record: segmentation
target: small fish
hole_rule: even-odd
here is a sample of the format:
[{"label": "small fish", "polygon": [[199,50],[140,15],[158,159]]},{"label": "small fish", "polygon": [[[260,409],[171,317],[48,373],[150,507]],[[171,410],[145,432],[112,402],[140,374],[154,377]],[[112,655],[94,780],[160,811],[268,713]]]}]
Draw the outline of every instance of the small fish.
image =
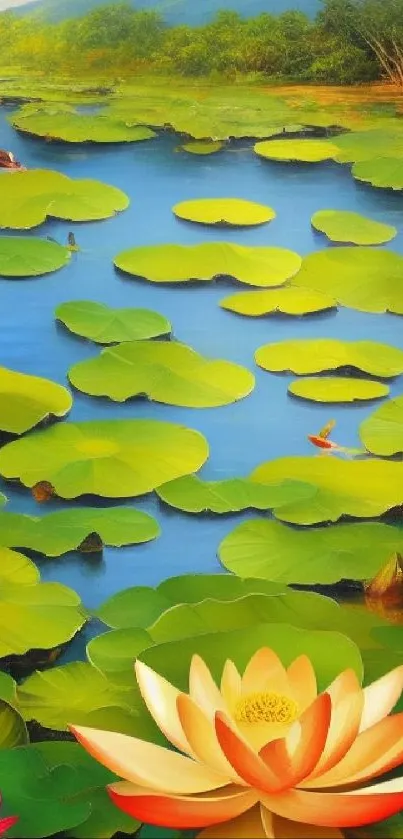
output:
[{"label": "small fish", "polygon": [[49,500],[56,495],[54,487],[50,483],[46,481],[41,481],[32,487],[32,494],[35,500],[39,503],[45,503]]},{"label": "small fish", "polygon": [[343,453],[352,456],[366,454],[366,449],[359,449],[344,447],[329,439],[330,435],[336,424],[336,420],[332,420],[322,428],[317,435],[308,435],[308,440],[316,447],[330,452],[331,451],[339,453]]}]

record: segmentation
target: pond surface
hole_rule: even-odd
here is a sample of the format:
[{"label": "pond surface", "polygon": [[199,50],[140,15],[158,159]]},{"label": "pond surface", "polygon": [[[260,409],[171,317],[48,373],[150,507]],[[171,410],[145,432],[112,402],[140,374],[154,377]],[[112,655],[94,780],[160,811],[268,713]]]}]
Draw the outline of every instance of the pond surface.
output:
[{"label": "pond surface", "polygon": [[[0,109],[0,147],[11,150],[29,168],[52,168],[73,177],[95,178],[122,188],[131,198],[130,209],[107,221],[72,225],[67,222],[50,221],[27,235],[51,236],[64,244],[71,228],[83,252],[73,255],[70,266],[53,275],[22,281],[0,280],[0,364],[65,384],[67,369],[79,360],[97,355],[99,348],[72,335],[54,321],[54,308],[63,301],[86,299],[123,307],[146,307],[160,312],[172,321],[176,338],[206,355],[241,363],[256,374],[256,388],[251,396],[232,406],[195,410],[139,401],[117,404],[76,393],[71,421],[142,417],[179,422],[201,431],[209,440],[211,455],[201,474],[209,480],[248,474],[258,463],[280,456],[313,454],[307,439],[331,418],[337,419],[336,440],[344,446],[359,446],[358,426],[378,403],[353,406],[323,406],[292,399],[286,391],[293,376],[272,375],[254,366],[253,352],[262,344],[293,338],[333,338],[380,341],[403,347],[402,321],[396,316],[365,314],[342,308],[336,313],[300,318],[269,317],[249,320],[221,310],[217,303],[231,292],[244,287],[220,283],[196,286],[164,287],[126,278],[116,272],[111,261],[119,251],[136,245],[174,242],[186,244],[225,240],[247,245],[275,245],[291,248],[302,255],[331,245],[310,227],[311,214],[320,209],[354,210],[398,227],[399,235],[388,247],[403,254],[403,201],[401,195],[360,185],[351,178],[349,168],[330,163],[308,166],[290,166],[263,161],[253,154],[252,143],[244,142],[208,158],[175,152],[179,140],[170,134],[144,143],[110,146],[75,146],[52,144],[19,135],[6,123],[8,108]],[[75,553],[41,563],[42,579],[62,581],[76,590],[90,609],[113,593],[133,585],[154,585],[168,577],[191,572],[222,573],[216,554],[218,545],[240,520],[259,516],[254,512],[225,517],[191,516],[169,509],[151,497],[125,502],[156,516],[163,531],[159,540],[137,547],[104,550],[102,560],[86,559]],[[172,215],[171,206],[182,200],[206,197],[239,197],[269,204],[278,212],[275,221],[258,228],[221,231],[179,221]],[[39,508],[28,491],[2,487],[9,498],[8,511],[38,514]],[[77,658],[84,643],[83,636],[70,647],[69,658]],[[55,500],[39,512],[47,512],[67,506]],[[398,394],[401,384],[391,382],[391,395]],[[97,628],[89,626],[86,637]]]}]

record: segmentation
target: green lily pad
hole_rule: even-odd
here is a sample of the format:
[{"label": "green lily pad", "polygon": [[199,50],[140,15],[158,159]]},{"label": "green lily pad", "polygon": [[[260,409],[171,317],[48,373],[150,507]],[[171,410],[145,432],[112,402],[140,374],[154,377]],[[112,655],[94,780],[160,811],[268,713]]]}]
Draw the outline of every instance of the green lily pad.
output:
[{"label": "green lily pad", "polygon": [[362,400],[368,400],[381,398],[388,395],[390,388],[386,385],[378,382],[362,379],[346,377],[325,377],[305,378],[293,381],[288,388],[288,392],[293,395],[305,399],[317,402],[333,403],[342,402],[352,402]]},{"label": "green lily pad", "polygon": [[83,507],[59,511],[40,517],[2,511],[0,513],[0,531],[2,544],[7,547],[33,550],[49,557],[55,557],[77,549],[87,553],[102,549],[103,545],[118,547],[123,545],[140,544],[157,538],[160,533],[159,525],[153,517],[141,511],[126,507],[98,508]]},{"label": "green lily pad", "polygon": [[29,430],[42,421],[50,417],[64,417],[72,407],[72,396],[64,387],[49,380],[6,369],[0,367],[0,429],[6,432],[19,435]]},{"label": "green lily pad", "polygon": [[121,498],[144,494],[165,482],[199,470],[209,455],[208,443],[200,433],[179,425],[152,420],[140,420],[134,419],[60,424],[5,445],[0,451],[0,474],[7,478],[18,478],[24,486],[32,487],[43,481],[51,483],[57,495],[63,498],[73,498],[85,494],[94,494],[104,497]]},{"label": "green lily pad", "polygon": [[10,704],[0,698],[0,750],[5,749],[10,749],[19,746],[24,746],[28,741],[28,733],[24,721],[18,711]]},{"label": "green lily pad", "polygon": [[14,707],[17,703],[16,696],[16,683],[14,679],[8,674],[0,670],[0,699],[1,699]]},{"label": "green lily pad", "polygon": [[360,245],[376,245],[391,241],[397,234],[397,229],[393,226],[381,223],[365,217],[358,213],[347,211],[323,210],[315,213],[312,217],[311,222],[314,228],[326,235],[331,241],[349,243]]},{"label": "green lily pad", "polygon": [[229,296],[220,301],[221,308],[246,316],[256,317],[279,312],[288,315],[299,316],[327,310],[337,307],[336,301],[325,293],[313,291],[307,288],[291,287],[287,287],[266,291],[260,291],[240,292]]},{"label": "green lily pad", "polygon": [[107,113],[92,115],[78,113],[70,109],[61,110],[43,106],[33,107],[23,107],[11,116],[11,123],[19,131],[52,140],[59,140],[70,143],[82,143],[86,142],[99,143],[111,143],[136,142],[146,140],[156,136],[155,132],[145,126],[137,125],[128,125],[124,120]]},{"label": "green lily pad", "polygon": [[322,457],[297,457],[281,458],[263,463],[250,475],[250,480],[265,484],[288,479],[310,483],[316,487],[316,494],[312,497],[282,507],[276,514],[277,518],[287,522],[303,525],[316,524],[329,521],[334,522],[346,515],[357,518],[374,518],[402,504],[403,463],[371,459],[361,461]]},{"label": "green lily pad", "polygon": [[186,143],[181,146],[180,145],[180,149],[192,154],[197,155],[205,156],[213,154],[218,152],[225,146],[224,142],[217,141],[217,142],[208,140],[202,141],[195,141]]},{"label": "green lily pad", "polygon": [[370,580],[396,551],[403,552],[403,530],[380,523],[358,523],[311,529],[295,530],[279,522],[257,519],[241,523],[220,543],[218,555],[225,568],[241,577],[250,576],[291,584],[316,585],[334,584],[342,580]]},{"label": "green lily pad", "polygon": [[338,151],[338,146],[327,140],[303,139],[288,139],[284,140],[271,140],[257,143],[254,148],[257,155],[264,158],[276,161],[314,163],[326,161],[334,158]]},{"label": "green lily pad", "polygon": [[129,199],[121,190],[94,180],[75,180],[58,172],[46,170],[28,170],[2,174],[0,182],[2,201],[0,208],[0,228],[28,229],[39,225],[49,217],[77,221],[88,221],[108,218],[117,212],[126,209],[129,204]]},{"label": "green lily pad", "polygon": [[44,726],[59,731],[67,730],[69,724],[83,725],[110,730],[154,740],[162,738],[153,722],[144,708],[134,677],[129,687],[117,685],[107,679],[104,674],[88,663],[79,661],[41,672],[37,671],[27,678],[18,688],[18,701],[21,712],[26,720],[35,720]]},{"label": "green lily pad", "polygon": [[302,261],[298,254],[282,248],[268,247],[249,247],[227,243],[213,242],[199,245],[187,246],[170,244],[138,247],[118,254],[114,261],[115,266],[126,273],[157,283],[169,282],[173,283],[188,282],[192,280],[209,281],[219,277],[230,277],[248,285],[267,287],[280,285],[299,271]]},{"label": "green lily pad", "polygon": [[137,822],[124,814],[113,805],[106,791],[106,786],[115,780],[115,776],[87,754],[77,743],[65,742],[42,742],[0,753],[0,773],[3,797],[3,809],[7,807],[7,814],[18,813],[18,823],[7,833],[11,838],[24,836],[28,839],[39,839],[61,833],[76,839],[108,839],[116,833],[131,834],[139,826]]},{"label": "green lily pad", "polygon": [[335,339],[299,339],[264,345],[257,350],[255,354],[256,363],[262,368],[271,372],[284,372],[289,371],[299,375],[304,375],[340,369],[347,367],[357,369],[374,376],[385,378],[395,377],[403,372],[403,351],[385,344],[368,341],[348,342]]},{"label": "green lily pad", "polygon": [[101,620],[110,627],[117,629],[133,628],[137,629],[145,629],[153,624],[164,612],[181,603],[197,603],[206,599],[217,599],[221,601],[232,601],[252,593],[261,593],[271,595],[281,594],[287,591],[287,587],[277,583],[254,579],[242,579],[229,575],[218,575],[190,574],[167,579],[155,588],[140,586],[121,591],[107,599],[94,613]]},{"label": "green lily pad", "polygon": [[86,619],[79,597],[75,592],[65,586],[55,582],[41,583],[39,571],[31,561],[22,555],[2,546],[0,553],[0,658],[11,655],[23,655],[31,649],[51,649],[70,640],[83,625]]},{"label": "green lily pad", "polygon": [[54,242],[31,237],[1,237],[0,242],[0,277],[7,278],[23,278],[44,275],[55,271],[63,267],[69,262],[71,255],[69,249]]},{"label": "green lily pad", "polygon": [[172,329],[171,323],[162,315],[151,310],[130,308],[115,309],[103,304],[90,301],[71,301],[59,305],[55,311],[55,317],[65,325],[71,332],[100,344],[109,344],[121,342],[148,339],[170,334]]},{"label": "green lily pad", "polygon": [[276,212],[269,207],[250,201],[232,198],[219,199],[215,198],[185,201],[175,205],[172,210],[176,216],[182,219],[206,225],[237,226],[251,226],[260,225],[270,221],[276,217]]},{"label": "green lily pad", "polygon": [[120,402],[135,396],[144,395],[154,401],[186,407],[203,408],[226,405],[239,400],[250,394],[254,388],[255,378],[247,369],[227,361],[206,359],[191,348],[179,343],[168,341],[141,341],[122,344],[103,350],[98,357],[79,362],[69,369],[69,379],[76,389],[93,396],[105,396]]},{"label": "green lily pad", "polygon": [[[176,642],[171,641],[151,647],[140,654],[140,659],[157,672],[183,690],[188,690],[188,676],[191,659],[194,654],[200,655],[211,669],[214,678],[219,680],[226,660],[231,658],[239,669],[243,670],[252,655],[261,647],[268,646],[277,653],[286,666],[299,655],[305,654],[311,659],[318,677],[319,689],[324,689],[343,670],[351,666],[361,677],[362,665],[359,650],[351,640],[338,632],[307,630],[281,623],[255,623],[245,628],[226,631],[206,632],[196,636],[182,638]],[[217,603],[217,618],[221,624],[219,605]],[[328,655],[331,648],[332,656]]]},{"label": "green lily pad", "polygon": [[306,287],[332,295],[342,305],[366,312],[383,313],[387,311],[397,314],[403,314],[403,256],[394,252],[381,249],[370,249],[363,247],[331,248],[311,254],[303,259],[301,270],[293,280],[293,285]]},{"label": "green lily pad", "polygon": [[355,163],[352,169],[352,174],[355,179],[379,188],[386,188],[394,190],[403,190],[403,158],[391,157],[376,157],[376,158]]},{"label": "green lily pad", "polygon": [[218,514],[224,514],[249,509],[265,510],[282,507],[297,499],[304,499],[316,493],[312,485],[286,480],[277,484],[262,486],[253,483],[247,479],[238,478],[219,481],[205,481],[194,475],[189,475],[158,487],[156,491],[160,499],[174,508],[190,513],[212,512]]},{"label": "green lily pad", "polygon": [[363,443],[367,450],[376,455],[385,456],[389,456],[403,452],[403,394],[402,396],[389,400],[383,404],[369,417],[363,421],[360,427],[360,436]]},{"label": "green lily pad", "polygon": [[354,131],[337,136],[337,153],[334,158],[341,163],[354,163],[360,161],[373,161],[377,158],[390,157],[403,158],[403,133],[401,127],[397,121],[396,127],[390,128],[377,128],[361,131]]}]

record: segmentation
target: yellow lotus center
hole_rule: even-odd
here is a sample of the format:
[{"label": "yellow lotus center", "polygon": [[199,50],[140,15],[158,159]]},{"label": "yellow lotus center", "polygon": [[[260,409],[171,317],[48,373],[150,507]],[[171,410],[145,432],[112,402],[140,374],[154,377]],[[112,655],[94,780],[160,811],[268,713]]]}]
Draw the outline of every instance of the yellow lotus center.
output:
[{"label": "yellow lotus center", "polygon": [[119,446],[113,441],[102,439],[89,439],[77,442],[75,445],[76,450],[83,454],[93,458],[109,456],[115,454],[119,451]]},{"label": "yellow lotus center", "polygon": [[238,701],[235,710],[234,717],[237,722],[254,724],[263,722],[268,723],[291,723],[299,716],[299,710],[297,705],[293,700],[286,696],[270,692],[257,692],[246,695]]}]

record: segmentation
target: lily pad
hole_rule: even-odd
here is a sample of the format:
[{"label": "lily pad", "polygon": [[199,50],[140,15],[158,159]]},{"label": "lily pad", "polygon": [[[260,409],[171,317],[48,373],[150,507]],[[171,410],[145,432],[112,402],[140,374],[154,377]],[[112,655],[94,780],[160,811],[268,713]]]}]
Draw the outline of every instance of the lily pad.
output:
[{"label": "lily pad", "polygon": [[276,212],[269,207],[250,201],[233,198],[215,199],[201,199],[181,202],[173,207],[173,211],[176,216],[185,220],[207,225],[230,226],[251,226],[260,225],[270,221],[276,217]]},{"label": "lily pad", "polygon": [[360,245],[378,245],[392,240],[397,234],[397,229],[393,226],[381,223],[365,217],[358,213],[347,211],[323,210],[315,213],[312,217],[311,222],[314,228],[323,233],[332,241]]},{"label": "lily pad", "polygon": [[398,122],[394,128],[377,128],[361,131],[355,131],[343,134],[338,136],[336,141],[338,150],[335,159],[340,163],[354,163],[360,161],[371,161],[374,163],[375,159],[386,157],[403,158],[403,132]]},{"label": "lily pad", "polygon": [[288,388],[288,392],[293,395],[305,399],[317,402],[333,403],[377,399],[388,395],[390,388],[386,385],[378,382],[362,379],[346,377],[326,377],[304,378],[300,380],[293,381]]},{"label": "lily pad", "polygon": [[326,161],[334,158],[338,151],[338,146],[332,143],[328,140],[306,139],[288,139],[284,140],[271,140],[257,143],[254,148],[257,155],[264,158],[276,161],[293,162],[314,163]]},{"label": "lily pad", "polygon": [[103,545],[118,547],[123,545],[140,544],[157,538],[160,533],[159,525],[153,517],[141,511],[126,507],[99,508],[77,507],[71,510],[62,510],[40,517],[36,517],[18,513],[0,511],[0,531],[2,544],[10,548],[30,549],[49,557],[60,556],[68,551],[79,550],[86,554],[102,549]]},{"label": "lily pad", "polygon": [[192,154],[197,155],[205,156],[213,154],[218,152],[225,146],[224,142],[216,141],[204,140],[206,141],[200,140],[202,141],[195,141],[186,143],[181,146],[180,145],[180,149]]},{"label": "lily pad", "polygon": [[172,329],[171,323],[163,316],[151,310],[130,308],[115,309],[104,304],[90,301],[71,301],[59,305],[55,311],[55,317],[65,325],[71,332],[100,344],[109,344],[121,342],[148,339],[170,334]]},{"label": "lily pad", "polygon": [[19,131],[52,140],[59,140],[70,143],[121,143],[136,142],[150,139],[156,136],[155,132],[147,127],[140,125],[128,125],[124,120],[105,113],[93,115],[78,113],[70,109],[61,110],[42,106],[34,108],[30,107],[23,107],[11,116],[11,123]]},{"label": "lily pad", "polygon": [[206,359],[185,345],[168,341],[141,341],[125,343],[103,350],[98,357],[77,363],[68,371],[69,378],[74,387],[93,396],[106,396],[116,401],[124,401],[131,397],[145,395],[152,400],[168,404],[197,408],[221,406],[237,401],[250,394],[254,387],[255,378],[247,369],[227,361]]},{"label": "lily pad", "polygon": [[2,198],[0,209],[0,228],[28,229],[39,225],[49,217],[77,221],[88,221],[108,218],[117,212],[126,209],[129,204],[129,199],[121,190],[94,180],[75,180],[58,172],[46,170],[31,170],[27,171],[6,172],[0,175],[0,186]]},{"label": "lily pad", "polygon": [[69,262],[71,255],[69,249],[54,242],[31,237],[0,237],[0,277],[9,278],[23,278],[44,275],[55,271],[63,267]]},{"label": "lily pad", "polygon": [[326,522],[337,522],[343,515],[358,518],[375,518],[393,508],[401,505],[403,500],[403,463],[371,459],[361,461],[322,457],[297,457],[281,458],[263,463],[250,476],[251,481],[266,484],[288,479],[310,483],[316,487],[316,494],[312,497],[282,507],[275,516],[283,521],[303,525],[308,525]]},{"label": "lily pad", "polygon": [[327,310],[337,307],[336,301],[325,293],[313,291],[307,288],[291,287],[287,287],[266,291],[260,291],[240,292],[227,297],[220,301],[221,308],[246,316],[257,317],[280,312],[287,315],[300,316]]},{"label": "lily pad", "polygon": [[287,592],[287,587],[277,583],[254,579],[242,579],[229,575],[218,575],[190,574],[167,579],[155,588],[141,586],[129,588],[111,596],[95,611],[95,615],[106,624],[114,629],[136,628],[145,629],[153,624],[166,611],[176,605],[186,603],[190,604],[209,599],[216,599],[222,601],[232,601],[252,593],[275,595]]},{"label": "lily pad", "polygon": [[45,727],[61,731],[66,730],[71,723],[129,734],[148,739],[158,738],[156,727],[143,706],[139,691],[136,686],[134,676],[130,687],[116,685],[107,679],[101,672],[86,662],[77,661],[41,672],[37,671],[27,678],[18,688],[18,700],[20,709],[26,721],[35,720]]},{"label": "lily pad", "polygon": [[25,745],[28,741],[28,733],[24,721],[18,711],[13,706],[0,698],[0,751],[3,749],[9,749]]},{"label": "lily pad", "polygon": [[116,833],[130,834],[138,827],[138,823],[124,814],[112,804],[105,787],[115,780],[115,776],[87,754],[77,743],[65,742],[44,742],[0,752],[0,773],[3,797],[3,808],[7,806],[7,813],[18,813],[18,822],[8,833],[11,839],[23,836],[27,839],[38,839],[61,833],[77,839],[108,839]]},{"label": "lily pad", "polygon": [[403,255],[382,249],[370,249],[363,247],[341,247],[328,249],[311,254],[303,259],[301,270],[293,280],[293,285],[306,287],[332,295],[340,304],[365,312],[383,313],[388,311],[397,314],[403,314]]},{"label": "lily pad", "polygon": [[0,658],[11,655],[23,655],[31,649],[51,649],[70,640],[83,625],[86,619],[79,597],[74,591],[56,582],[41,583],[39,571],[31,561],[22,555],[2,546],[0,553]]},{"label": "lily pad", "polygon": [[115,266],[126,273],[157,283],[169,282],[173,283],[188,282],[192,280],[209,281],[219,277],[230,277],[248,285],[267,287],[280,285],[295,275],[300,269],[302,262],[301,257],[292,251],[274,247],[251,247],[219,242],[212,242],[198,245],[188,246],[170,244],[138,247],[118,254],[114,261]]},{"label": "lily pad", "polygon": [[218,555],[225,568],[241,577],[250,576],[288,584],[325,585],[333,584],[345,579],[365,581],[372,578],[395,551],[403,552],[403,530],[380,523],[357,523],[301,530],[296,530],[278,522],[261,519],[242,522],[220,543]]},{"label": "lily pad", "polygon": [[7,478],[18,478],[24,486],[32,487],[43,481],[49,482],[61,498],[74,498],[84,494],[94,494],[104,497],[121,498],[144,494],[165,482],[198,470],[207,459],[209,450],[205,438],[198,432],[179,425],[152,420],[134,419],[60,424],[5,445],[0,451],[0,474]]},{"label": "lily pad", "polygon": [[363,421],[360,427],[360,437],[367,450],[376,455],[385,456],[389,456],[403,452],[403,395],[394,399],[389,400],[379,407],[376,412]]},{"label": "lily pad", "polygon": [[222,514],[251,509],[265,510],[282,507],[297,499],[305,499],[316,493],[312,485],[286,480],[277,484],[262,486],[253,483],[247,479],[238,478],[219,481],[205,481],[194,475],[189,475],[158,487],[156,491],[160,499],[174,508],[190,513],[212,512],[216,514]]},{"label": "lily pad", "polygon": [[376,157],[376,158],[355,163],[352,169],[352,174],[355,179],[379,188],[386,188],[394,190],[403,190],[403,158],[391,157]]},{"label": "lily pad", "polygon": [[385,344],[368,341],[349,342],[333,339],[299,339],[264,345],[256,351],[255,356],[256,363],[262,368],[271,372],[292,372],[298,375],[303,375],[340,369],[347,367],[356,369],[368,374],[385,378],[395,377],[403,372],[403,351]]},{"label": "lily pad", "polygon": [[6,432],[19,435],[29,430],[42,421],[50,417],[64,417],[72,407],[72,396],[66,388],[49,380],[6,369],[0,367],[0,429]]}]

